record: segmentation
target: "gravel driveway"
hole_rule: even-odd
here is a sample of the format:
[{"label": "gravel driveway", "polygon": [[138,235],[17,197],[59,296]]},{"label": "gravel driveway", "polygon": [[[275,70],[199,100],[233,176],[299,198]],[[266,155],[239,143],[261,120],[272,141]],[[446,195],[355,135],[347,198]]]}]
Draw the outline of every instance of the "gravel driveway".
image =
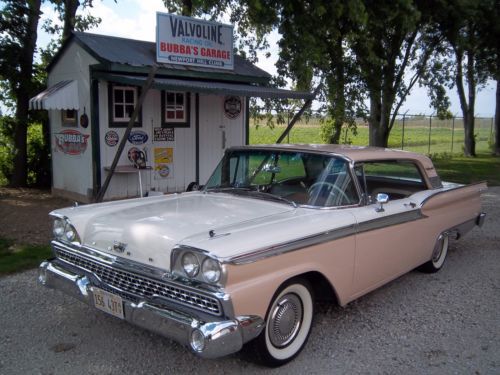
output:
[{"label": "gravel driveway", "polygon": [[297,359],[282,368],[270,370],[254,365],[241,353],[217,360],[202,360],[192,355],[178,344],[154,335],[99,312],[61,293],[37,286],[35,270],[0,279],[0,374],[158,374],[179,373],[230,374],[237,373],[308,374],[382,373],[401,374],[500,374],[500,187],[489,189],[483,198],[487,221],[482,229],[477,228],[460,242],[452,242],[446,265],[439,273],[431,275],[412,272],[343,308],[327,305],[319,305],[314,327],[308,345]]}]

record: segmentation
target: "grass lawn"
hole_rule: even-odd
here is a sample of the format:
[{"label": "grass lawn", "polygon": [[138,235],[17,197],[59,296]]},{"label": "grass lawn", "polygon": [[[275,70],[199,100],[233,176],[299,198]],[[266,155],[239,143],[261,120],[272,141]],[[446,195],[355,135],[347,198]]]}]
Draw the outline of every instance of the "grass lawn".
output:
[{"label": "grass lawn", "polygon": [[[463,135],[463,129],[457,126],[453,132],[450,127],[436,127],[431,130],[430,147],[429,146],[429,128],[424,126],[416,127],[409,127],[405,129],[404,141],[402,145],[402,128],[395,126],[389,138],[389,147],[411,151],[431,155],[439,174],[443,180],[453,182],[468,183],[486,180],[489,186],[500,186],[500,158],[490,156],[489,151],[489,144],[491,133],[489,128],[476,128],[476,149],[479,155],[475,158],[467,158],[462,155]],[[319,123],[299,124],[291,130],[289,137],[285,139],[283,143],[325,143],[321,140]],[[250,144],[273,144],[284,130],[285,126],[276,126],[272,129],[264,125],[258,127],[250,126]],[[357,135],[342,133],[341,142],[356,145],[368,145],[368,127],[359,126]]]},{"label": "grass lawn", "polygon": [[442,180],[463,183],[469,183],[483,181],[487,181],[489,186],[500,186],[500,157],[494,157],[488,154],[478,154],[478,156],[474,158],[470,158],[462,156],[453,156],[453,158],[446,158],[433,160],[436,168]]},{"label": "grass lawn", "polygon": [[4,238],[0,238],[0,276],[20,271],[37,267],[42,261],[53,256],[49,245],[17,245],[12,241]]}]

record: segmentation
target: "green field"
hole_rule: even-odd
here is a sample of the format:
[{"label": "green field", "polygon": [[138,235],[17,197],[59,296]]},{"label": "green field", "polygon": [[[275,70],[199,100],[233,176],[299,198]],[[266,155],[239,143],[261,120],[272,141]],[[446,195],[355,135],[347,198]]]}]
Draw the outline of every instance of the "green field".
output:
[{"label": "green field", "polygon": [[[403,140],[403,129],[401,121],[397,121],[391,133],[389,139],[389,147],[408,150],[426,154],[461,154],[463,149],[464,135],[462,124],[457,122],[454,129],[448,124],[444,127],[441,121],[435,121],[431,128],[422,121],[405,126]],[[319,121],[311,121],[307,123],[299,123],[292,130],[283,143],[324,143],[321,138]],[[277,125],[272,129],[265,125],[256,126],[250,125],[250,144],[269,144],[275,142],[285,129],[285,125]],[[475,131],[476,137],[476,149],[478,153],[485,153],[490,151],[493,134],[488,122],[477,122]],[[342,131],[341,143],[357,145],[368,145],[368,126],[358,126],[356,136],[351,132]]]},{"label": "green field", "polygon": [[[417,152],[431,156],[442,179],[448,181],[467,183],[485,180],[491,186],[500,185],[500,158],[492,157],[490,145],[493,137],[491,123],[491,119],[476,119],[476,151],[479,157],[473,158],[463,157],[463,148],[464,134],[462,122],[457,121],[454,125],[451,120],[443,121],[434,120],[431,126],[429,138],[429,118],[410,122],[405,124],[403,142],[403,129],[401,121],[396,122],[389,139],[389,147]],[[283,143],[323,143],[320,134],[320,125],[318,120],[298,123],[292,130]],[[272,129],[265,125],[256,126],[251,123],[250,130],[250,144],[271,144],[275,142],[285,129],[285,125],[277,125]],[[368,145],[368,126],[358,126],[356,137],[350,132],[342,132],[341,143],[357,145]]]}]

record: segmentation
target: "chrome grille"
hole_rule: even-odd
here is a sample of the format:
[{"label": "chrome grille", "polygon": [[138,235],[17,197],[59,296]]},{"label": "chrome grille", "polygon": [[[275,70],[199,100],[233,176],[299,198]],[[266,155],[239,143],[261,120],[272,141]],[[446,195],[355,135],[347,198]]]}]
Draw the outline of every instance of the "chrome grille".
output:
[{"label": "chrome grille", "polygon": [[55,248],[56,256],[60,259],[82,269],[93,273],[104,283],[132,295],[125,298],[137,302],[137,297],[142,298],[151,299],[153,295],[157,295],[172,301],[215,315],[221,315],[221,309],[220,302],[215,298],[199,293],[191,291],[169,283],[148,278],[138,274],[108,266],[69,251],[59,248]]}]

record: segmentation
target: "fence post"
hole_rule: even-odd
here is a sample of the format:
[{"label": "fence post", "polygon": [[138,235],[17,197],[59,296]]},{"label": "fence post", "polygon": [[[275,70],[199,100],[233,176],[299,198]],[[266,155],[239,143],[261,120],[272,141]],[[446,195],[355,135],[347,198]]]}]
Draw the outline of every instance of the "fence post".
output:
[{"label": "fence post", "polygon": [[[290,111],[287,111],[287,124],[289,123],[290,119]],[[287,142],[289,145],[290,141],[290,131],[287,135]]]},{"label": "fence post", "polygon": [[428,154],[430,154],[431,137],[432,125],[432,117],[434,116],[430,115],[429,120],[429,130],[428,147]]},{"label": "fence post", "polygon": [[404,150],[404,141],[405,125],[405,118],[406,114],[407,113],[403,114],[402,125],[402,132],[401,145],[401,149]]},{"label": "fence post", "polygon": [[455,116],[453,116],[452,119],[452,130],[451,147],[451,153],[453,156],[454,139],[455,120]]},{"label": "fence post", "polygon": [[494,121],[494,117],[492,117],[491,120],[490,134],[489,141],[491,143],[493,143],[493,133]]}]

